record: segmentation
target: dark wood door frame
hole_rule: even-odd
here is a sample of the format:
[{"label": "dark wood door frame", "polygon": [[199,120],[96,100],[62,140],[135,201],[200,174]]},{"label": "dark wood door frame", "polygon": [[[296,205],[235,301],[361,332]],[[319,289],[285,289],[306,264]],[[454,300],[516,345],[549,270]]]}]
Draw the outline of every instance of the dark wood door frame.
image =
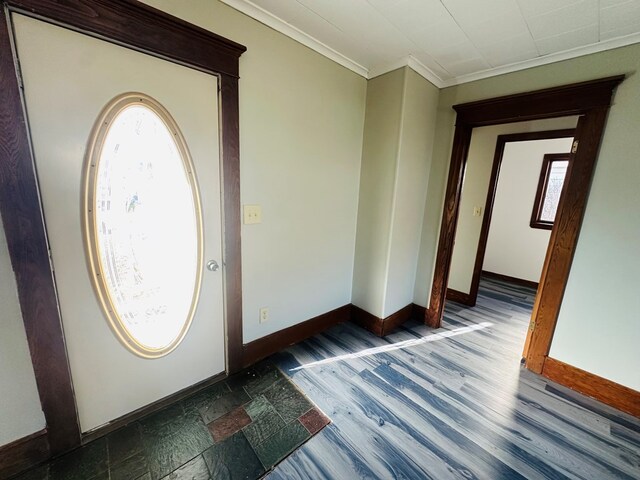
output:
[{"label": "dark wood door frame", "polygon": [[614,89],[624,79],[624,75],[610,77],[558,87],[457,105],[453,107],[457,113],[456,124],[433,280],[429,305],[425,314],[425,324],[435,328],[440,328],[443,315],[450,266],[459,210],[463,176],[473,128],[483,126],[573,115],[581,115],[576,132],[572,151],[575,155],[568,170],[542,273],[527,340],[528,350],[526,358],[526,367],[540,374],[548,353],[575,249],[607,115]]},{"label": "dark wood door frame", "polygon": [[241,45],[134,0],[1,0],[0,25],[0,210],[6,235],[40,399],[45,418],[49,451],[53,455],[72,449],[81,443],[81,435],[53,274],[49,256],[49,249],[28,131],[14,49],[14,41],[10,15],[14,12],[26,15],[217,76],[219,80],[219,100],[223,197],[224,247],[227,349],[227,367],[232,372],[242,367],[242,309],[240,231],[239,125],[238,94],[239,57],[247,49]]},{"label": "dark wood door frame", "polygon": [[487,244],[495,198],[504,151],[506,143],[513,142],[531,141],[571,137],[575,136],[575,129],[565,129],[561,130],[555,130],[498,135],[486,199],[484,206],[485,211],[482,223],[469,293],[458,292],[447,289],[447,300],[452,300],[472,307],[476,304],[480,280]]}]

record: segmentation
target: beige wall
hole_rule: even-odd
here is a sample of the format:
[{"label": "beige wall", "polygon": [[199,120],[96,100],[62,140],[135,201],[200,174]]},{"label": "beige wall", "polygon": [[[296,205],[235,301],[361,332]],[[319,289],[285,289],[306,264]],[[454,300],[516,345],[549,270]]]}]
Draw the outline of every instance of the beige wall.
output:
[{"label": "beige wall", "polygon": [[[498,135],[548,130],[574,128],[577,123],[577,117],[565,117],[567,118],[549,119],[477,128],[473,130],[463,185],[462,195],[448,287],[464,293],[469,293],[476,257],[482,223],[485,212],[486,200]],[[476,206],[483,208],[481,216],[473,216],[473,211]],[[529,217],[525,218],[528,229]]]},{"label": "beige wall", "polygon": [[0,446],[36,432],[45,427],[45,420],[41,408],[18,300],[16,283],[9,257],[4,228],[0,224],[0,381]]},{"label": "beige wall", "polygon": [[540,176],[544,155],[550,153],[569,153],[573,141],[572,137],[553,139],[506,143],[500,170],[482,270],[539,283],[549,241],[551,230],[530,227],[530,221]]},{"label": "beige wall", "polygon": [[640,81],[636,72],[640,66],[640,44],[621,48],[444,89],[440,96],[433,157],[425,215],[415,301],[425,306],[431,282],[455,121],[455,116],[451,106],[455,104],[626,73],[630,76],[618,89],[610,112],[580,237],[551,350],[551,356],[580,368],[636,389],[640,391],[640,369],[631,367],[640,364],[640,325],[638,321],[640,281],[640,257],[637,246],[640,235],[640,212],[634,206],[640,199],[640,164],[636,155],[640,150],[640,136],[637,131],[640,120]]},{"label": "beige wall", "polygon": [[[290,326],[351,302],[356,222],[366,89],[365,79],[289,38],[215,0],[192,0],[185,2],[170,0],[146,0],[149,4],[247,46],[248,50],[240,59],[240,128],[241,196],[243,204],[261,204],[263,224],[242,226],[244,338],[247,342]],[[260,325],[258,312],[261,307],[270,307],[270,320]]]},{"label": "beige wall", "polygon": [[369,81],[364,136],[352,302],[372,314],[384,318],[411,303],[420,241],[422,215],[430,166],[438,89],[408,68],[402,68]]},{"label": "beige wall", "polygon": [[389,267],[383,318],[412,303],[422,227],[422,221],[430,168],[439,90],[429,82],[410,69],[406,68],[399,151],[395,182],[393,212],[390,236]]},{"label": "beige wall", "polygon": [[360,185],[355,260],[354,267],[352,303],[357,306],[379,317],[383,317],[389,255],[390,236],[401,122],[405,69],[399,69],[368,81]]}]

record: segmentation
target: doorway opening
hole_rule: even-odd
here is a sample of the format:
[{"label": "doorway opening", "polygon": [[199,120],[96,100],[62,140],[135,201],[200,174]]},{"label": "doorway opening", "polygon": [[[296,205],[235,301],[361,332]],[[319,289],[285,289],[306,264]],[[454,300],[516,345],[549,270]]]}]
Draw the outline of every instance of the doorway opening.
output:
[{"label": "doorway opening", "polygon": [[482,281],[484,288],[501,290],[507,297],[517,298],[522,294],[523,302],[519,306],[526,310],[527,300],[535,298],[565,177],[575,132],[573,128],[538,131],[524,131],[546,127],[574,127],[578,117],[563,118],[476,128],[472,136],[464,180],[446,299],[472,307],[476,305]]},{"label": "doorway opening", "polygon": [[590,185],[611,99],[616,86],[624,79],[624,75],[453,106],[457,117],[434,272],[428,307],[425,314],[425,324],[438,329],[442,320],[460,208],[463,182],[473,130],[480,127],[577,115],[579,118],[570,154],[570,161],[559,202],[543,267],[526,341],[525,366],[536,373],[541,373],[548,355],[570,270],[586,205]]}]

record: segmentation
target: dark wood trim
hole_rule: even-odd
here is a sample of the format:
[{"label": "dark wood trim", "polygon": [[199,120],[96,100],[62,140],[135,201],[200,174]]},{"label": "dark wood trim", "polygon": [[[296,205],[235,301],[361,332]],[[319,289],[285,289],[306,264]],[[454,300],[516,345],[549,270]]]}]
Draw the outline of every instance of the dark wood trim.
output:
[{"label": "dark wood trim", "polygon": [[81,442],[85,444],[97,439],[142,418],[180,401],[208,387],[226,379],[228,374],[224,372],[213,376],[165,397],[109,422],[84,434]]},{"label": "dark wood trim", "polygon": [[80,433],[71,378],[58,307],[56,290],[49,258],[49,251],[39,196],[36,177],[33,166],[25,116],[22,106],[21,92],[17,80],[6,13],[4,8],[0,14],[0,209],[13,269],[15,275],[20,305],[40,399],[46,422],[48,438],[52,454],[69,450],[80,443]]},{"label": "dark wood trim", "polygon": [[598,107],[580,118],[575,138],[579,142],[575,154],[570,162],[553,228],[551,234],[550,243],[541,275],[540,284],[533,309],[531,326],[529,330],[529,349],[526,353],[526,367],[537,373],[541,373],[545,357],[548,355],[570,270],[587,202],[590,187],[608,111],[608,107]]},{"label": "dark wood trim", "polygon": [[42,430],[8,444],[0,446],[0,478],[8,478],[42,462],[49,458],[50,452],[47,433],[46,430]]},{"label": "dark wood trim", "polygon": [[548,353],[576,245],[599,147],[604,129],[605,120],[614,90],[618,84],[624,80],[624,74],[597,80],[453,106],[457,113],[456,126],[451,158],[429,305],[424,322],[431,327],[440,327],[444,309],[445,297],[460,202],[462,182],[473,127],[572,115],[581,115],[575,135],[577,150],[568,170],[548,250],[534,307],[532,325],[527,341],[526,366],[537,373],[541,372],[544,359]]},{"label": "dark wood trim", "polygon": [[246,51],[246,47],[202,28],[135,0],[3,0],[4,4],[12,11],[30,16],[96,37],[197,69],[214,74],[224,74],[239,77],[239,65],[238,58]]},{"label": "dark wood trim", "polygon": [[223,269],[225,275],[227,350],[227,366],[229,373],[234,373],[242,369],[243,351],[242,291],[241,240],[240,162],[239,141],[239,95],[237,78],[221,74],[220,84],[221,123],[224,127],[221,131],[221,148],[222,166],[224,229],[224,246],[225,252]]},{"label": "dark wood trim", "polygon": [[485,212],[482,223],[478,244],[472,277],[469,295],[469,301],[475,305],[478,293],[481,273],[485,257],[492,216],[499,179],[499,174],[506,144],[512,142],[532,141],[571,137],[575,137],[575,129],[561,129],[557,130],[553,130],[534,132],[527,132],[511,134],[499,135],[497,139],[492,168],[485,204]]},{"label": "dark wood trim", "polygon": [[548,118],[582,114],[601,107],[609,107],[613,89],[624,79],[624,74],[610,77],[528,92],[499,97],[456,105],[453,107],[457,114],[457,122],[474,127],[501,124]]},{"label": "dark wood trim", "polygon": [[425,324],[433,328],[439,328],[442,320],[454,243],[465,167],[472,134],[472,127],[463,123],[456,123],[450,168],[446,190],[433,278],[429,301],[425,315]]},{"label": "dark wood trim", "polygon": [[[359,307],[352,305],[351,321],[354,323],[380,337],[384,337],[399,326],[412,318],[421,318],[424,314],[424,308],[413,304],[409,304],[398,311],[383,319],[372,314]],[[417,311],[419,312],[419,316],[415,316]]]},{"label": "dark wood trim", "polygon": [[472,297],[470,294],[461,292],[455,289],[447,288],[446,300],[452,301],[468,306],[473,307],[476,303],[476,297]]},{"label": "dark wood trim", "polygon": [[310,319],[253,341],[244,345],[243,366],[249,366],[259,361],[292,345],[300,342],[329,328],[340,323],[346,322],[351,319],[351,310],[352,306],[349,304]]},{"label": "dark wood trim", "polygon": [[39,394],[47,425],[47,435],[52,455],[57,455],[80,445],[81,438],[57,298],[49,257],[49,249],[30,148],[29,135],[12,49],[12,38],[7,15],[16,12],[29,16],[192,68],[219,76],[220,83],[222,171],[225,248],[224,269],[226,292],[227,367],[231,371],[237,371],[242,365],[242,303],[241,280],[238,96],[239,56],[247,49],[241,45],[134,0],[1,0],[3,9],[0,13],[0,210],[5,230]]},{"label": "dark wood trim", "polygon": [[551,230],[554,222],[544,221],[540,218],[542,211],[544,198],[547,190],[549,174],[552,167],[552,163],[556,161],[570,161],[571,157],[570,153],[549,153],[544,155],[540,174],[537,186],[530,222],[530,227],[533,228]]},{"label": "dark wood trim", "polygon": [[493,278],[499,280],[510,283],[523,286],[537,290],[539,283],[532,281],[492,272],[482,270],[481,276],[489,278]]},{"label": "dark wood trim", "polygon": [[640,392],[578,368],[547,356],[542,371],[542,375],[555,382],[613,407],[619,410],[634,416],[640,419]]}]

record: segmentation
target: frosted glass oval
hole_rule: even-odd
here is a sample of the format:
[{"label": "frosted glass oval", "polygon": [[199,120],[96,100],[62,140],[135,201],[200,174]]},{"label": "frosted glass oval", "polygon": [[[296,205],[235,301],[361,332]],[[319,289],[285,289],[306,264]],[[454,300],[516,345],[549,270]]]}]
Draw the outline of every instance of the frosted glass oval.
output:
[{"label": "frosted glass oval", "polygon": [[152,99],[137,94],[114,99],[104,112],[92,148],[87,186],[88,239],[95,286],[109,322],[120,340],[135,353],[147,357],[157,357],[167,353],[177,346],[188,330],[196,306],[202,272],[202,233],[199,197],[187,148],[177,126],[166,110]]}]

